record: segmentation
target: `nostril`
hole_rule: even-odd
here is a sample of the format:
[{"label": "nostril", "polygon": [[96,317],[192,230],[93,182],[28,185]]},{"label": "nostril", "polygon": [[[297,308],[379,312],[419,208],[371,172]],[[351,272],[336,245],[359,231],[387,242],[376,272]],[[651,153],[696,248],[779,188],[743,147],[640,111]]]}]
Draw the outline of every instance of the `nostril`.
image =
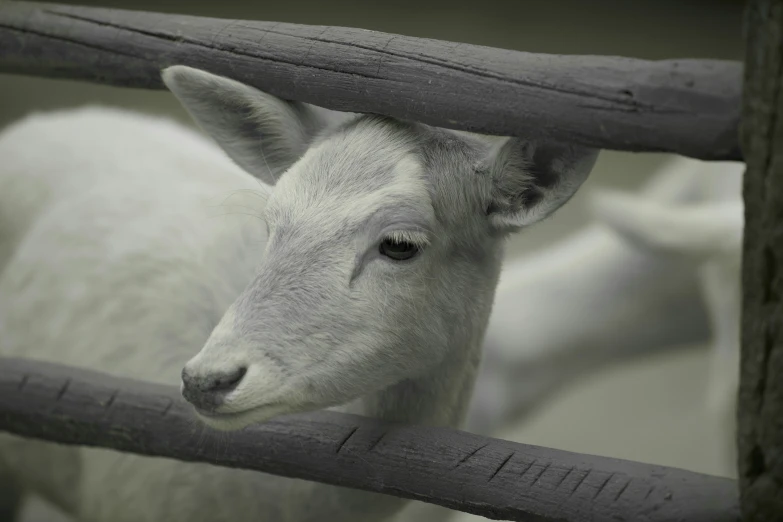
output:
[{"label": "nostril", "polygon": [[231,371],[201,375],[192,373],[186,370],[182,371],[182,384],[181,393],[184,398],[198,408],[207,411],[213,410],[221,405],[227,396],[241,381],[247,372],[247,367],[241,367]]},{"label": "nostril", "polygon": [[187,386],[191,385],[193,379],[192,378],[191,374],[187,371],[187,366],[182,369],[181,375],[181,379],[184,385]]},{"label": "nostril", "polygon": [[213,392],[226,392],[232,390],[238,385],[245,375],[247,371],[247,367],[239,367],[237,370],[214,377],[209,386],[208,391]]}]

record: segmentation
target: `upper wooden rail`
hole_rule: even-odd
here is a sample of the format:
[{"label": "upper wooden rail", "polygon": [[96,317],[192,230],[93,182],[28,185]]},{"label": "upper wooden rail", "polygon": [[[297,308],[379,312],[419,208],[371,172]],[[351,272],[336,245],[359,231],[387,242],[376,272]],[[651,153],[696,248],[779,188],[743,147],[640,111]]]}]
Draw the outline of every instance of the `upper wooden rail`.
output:
[{"label": "upper wooden rail", "polygon": [[0,358],[0,431],[61,443],[103,447],[122,451],[253,470],[424,501],[494,519],[540,522],[739,522],[737,481],[676,469],[616,459],[578,454],[494,439],[450,429],[390,424],[363,417],[327,412],[281,417],[238,432],[216,432],[201,426],[175,388],[114,377],[81,369],[31,360]]},{"label": "upper wooden rail", "polygon": [[743,65],[738,62],[690,59],[649,61],[619,57],[542,55],[349,28],[221,19],[134,11],[22,2],[0,2],[0,72],[92,81],[118,86],[163,89],[158,71],[165,66],[181,63],[230,77],[284,98],[294,99],[341,111],[376,113],[443,127],[497,135],[542,136],[607,149],[631,151],[664,151],[709,160],[742,159],[738,141]]}]

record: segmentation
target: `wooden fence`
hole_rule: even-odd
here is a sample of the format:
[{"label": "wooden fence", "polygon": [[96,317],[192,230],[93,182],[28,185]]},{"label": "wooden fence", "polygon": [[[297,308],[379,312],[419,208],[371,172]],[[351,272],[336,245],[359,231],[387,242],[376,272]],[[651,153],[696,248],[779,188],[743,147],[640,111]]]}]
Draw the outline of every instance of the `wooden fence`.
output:
[{"label": "wooden fence", "polygon": [[[751,0],[747,13],[748,52],[745,64],[705,60],[645,61],[625,58],[539,55],[345,28],[243,21],[22,2],[0,3],[0,72],[90,81],[129,87],[160,89],[159,69],[172,64],[188,65],[233,78],[276,95],[343,111],[376,113],[456,129],[502,135],[538,135],[606,149],[634,151],[665,151],[708,160],[745,159],[746,224],[743,277],[744,288],[739,443],[739,481],[657,466],[559,451],[482,437],[455,430],[386,424],[367,418],[324,412],[276,419],[245,431],[220,435],[220,446],[210,431],[195,433],[189,411],[176,389],[111,377],[79,369],[16,359],[0,359],[0,430],[46,440],[255,470],[425,501],[495,519],[562,522],[734,522],[783,521],[783,229],[783,153],[772,146],[783,141],[783,117],[777,118],[783,103],[783,0]],[[221,452],[228,440],[234,453]]]}]

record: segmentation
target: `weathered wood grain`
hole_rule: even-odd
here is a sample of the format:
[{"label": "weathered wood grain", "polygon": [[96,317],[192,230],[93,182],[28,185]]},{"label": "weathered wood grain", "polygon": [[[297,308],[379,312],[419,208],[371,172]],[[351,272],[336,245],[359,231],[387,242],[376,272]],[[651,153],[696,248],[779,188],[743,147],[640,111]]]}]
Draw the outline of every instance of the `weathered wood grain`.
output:
[{"label": "weathered wood grain", "polygon": [[542,136],[601,148],[630,151],[665,151],[705,159],[740,159],[738,128],[741,104],[742,63],[711,60],[680,60],[648,61],[619,57],[542,55],[348,28],[220,19],[167,14],[9,1],[0,3],[0,72],[83,80],[119,86],[161,89],[160,68],[174,64],[189,65],[233,78],[284,98],[299,100],[342,111],[375,113],[455,129],[498,135]]},{"label": "weathered wood grain", "polygon": [[783,0],[751,0],[747,9],[746,79],[742,144],[747,160],[747,168],[744,179],[745,223],[743,262],[743,292],[741,378],[738,406],[738,438],[739,470],[743,519],[748,522],[780,522],[783,517]]},{"label": "weathered wood grain", "polygon": [[449,429],[387,424],[363,417],[327,412],[282,417],[235,433],[219,433],[200,427],[175,388],[118,378],[75,368],[22,359],[0,358],[0,431],[57,442],[111,448],[121,451],[260,471],[424,501],[494,519],[533,522],[733,522],[739,521],[736,481],[676,469],[543,448],[484,437]]}]

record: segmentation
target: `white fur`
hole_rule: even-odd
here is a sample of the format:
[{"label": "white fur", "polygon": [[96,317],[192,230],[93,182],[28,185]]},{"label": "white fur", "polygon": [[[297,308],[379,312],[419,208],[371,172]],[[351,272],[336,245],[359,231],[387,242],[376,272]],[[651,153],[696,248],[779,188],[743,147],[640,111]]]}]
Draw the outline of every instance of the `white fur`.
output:
[{"label": "white fur", "polygon": [[[233,388],[193,418],[228,431],[284,413],[333,408],[400,422],[458,426],[469,401],[499,271],[505,232],[534,223],[530,216],[548,216],[569,198],[591,170],[596,151],[508,139],[500,157],[484,139],[372,116],[341,115],[279,99],[224,78],[185,67],[171,67],[162,74],[165,83],[200,124],[245,171],[235,166],[212,144],[183,127],[158,119],[110,109],[85,109],[29,117],[0,134],[3,273],[0,277],[0,347],[2,354],[49,360],[156,382],[176,384],[184,368],[183,391],[190,393],[241,367],[247,371]],[[66,447],[4,435],[0,441],[0,488],[38,493],[79,519],[100,522],[262,520],[301,522],[317,520],[380,522],[405,504],[400,499],[255,473],[84,448]],[[392,262],[378,248],[386,238],[418,237],[422,252],[410,261]],[[185,395],[196,405],[199,395]]]}]

